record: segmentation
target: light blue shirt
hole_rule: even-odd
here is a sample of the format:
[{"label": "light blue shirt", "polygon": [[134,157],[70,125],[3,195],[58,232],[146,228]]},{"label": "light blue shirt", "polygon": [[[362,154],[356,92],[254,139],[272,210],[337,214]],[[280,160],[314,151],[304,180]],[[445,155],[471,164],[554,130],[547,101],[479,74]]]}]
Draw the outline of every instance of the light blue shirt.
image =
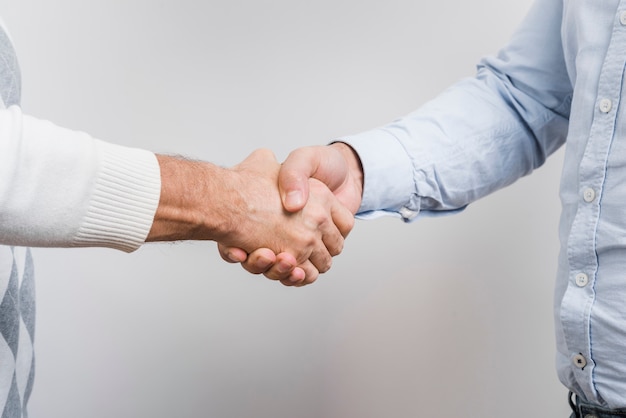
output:
[{"label": "light blue shirt", "polygon": [[626,408],[626,108],[622,104],[626,58],[626,0],[537,0],[511,41],[497,56],[482,59],[475,78],[461,81],[418,110],[386,126],[361,134],[341,139],[355,148],[363,162],[365,178],[361,216],[369,217],[390,213],[409,221],[421,215],[458,211],[473,201],[513,182],[542,164],[551,153],[566,143],[565,159],[561,184],[562,213],[559,231],[561,247],[555,296],[557,367],[560,380],[569,388],[589,401],[612,408]]}]

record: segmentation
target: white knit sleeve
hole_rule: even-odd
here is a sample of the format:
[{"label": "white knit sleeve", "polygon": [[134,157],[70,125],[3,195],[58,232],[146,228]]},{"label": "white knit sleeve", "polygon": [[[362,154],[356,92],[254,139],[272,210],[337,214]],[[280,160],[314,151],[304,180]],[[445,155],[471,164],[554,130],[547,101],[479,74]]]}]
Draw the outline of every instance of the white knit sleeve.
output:
[{"label": "white knit sleeve", "polygon": [[95,139],[85,133],[66,129],[23,114],[18,107],[13,106],[6,110],[0,110],[0,244],[24,246],[55,247],[109,247],[129,252],[135,250],[144,242],[151,227],[160,196],[160,170],[155,155],[148,151],[115,145]]}]

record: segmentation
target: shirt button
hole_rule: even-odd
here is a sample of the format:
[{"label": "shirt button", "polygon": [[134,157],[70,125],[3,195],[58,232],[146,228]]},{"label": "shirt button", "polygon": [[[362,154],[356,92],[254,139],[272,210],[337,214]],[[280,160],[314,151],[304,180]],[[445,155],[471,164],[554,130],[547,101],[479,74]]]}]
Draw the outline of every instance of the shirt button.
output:
[{"label": "shirt button", "polygon": [[582,354],[578,354],[573,357],[572,360],[575,366],[581,369],[582,369],[587,365],[587,361],[583,355]]},{"label": "shirt button", "polygon": [[608,113],[611,111],[612,107],[612,102],[610,99],[606,99],[606,98],[600,101],[599,107],[600,111],[604,113]]},{"label": "shirt button", "polygon": [[595,191],[591,188],[586,188],[583,192],[583,198],[585,202],[590,203],[595,199]]},{"label": "shirt button", "polygon": [[584,287],[589,283],[589,279],[586,273],[580,273],[576,275],[575,279],[576,285],[580,287]]},{"label": "shirt button", "polygon": [[626,11],[622,11],[620,15],[620,22],[622,25],[626,25]]}]

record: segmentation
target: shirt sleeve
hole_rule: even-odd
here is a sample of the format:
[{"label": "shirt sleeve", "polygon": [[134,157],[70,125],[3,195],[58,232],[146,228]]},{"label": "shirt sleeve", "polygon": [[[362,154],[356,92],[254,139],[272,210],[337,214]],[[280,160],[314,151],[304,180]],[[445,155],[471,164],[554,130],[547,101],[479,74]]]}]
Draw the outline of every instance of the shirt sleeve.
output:
[{"label": "shirt sleeve", "polygon": [[487,57],[479,63],[475,77],[460,81],[414,112],[387,125],[364,133],[337,139],[351,145],[359,155],[364,169],[364,191],[359,216],[370,217],[391,214],[410,222],[421,214],[451,213],[461,210],[471,202],[511,183],[541,165],[547,157],[565,142],[573,88],[565,65],[560,33],[562,14],[562,1],[538,0],[506,47],[493,57]]},{"label": "shirt sleeve", "polygon": [[19,107],[14,106],[0,111],[0,243],[8,245],[48,247],[107,247],[129,252],[135,250],[144,242],[151,227],[160,196],[160,171],[156,156],[148,151],[120,146],[98,140],[82,132],[69,130],[23,114]]}]

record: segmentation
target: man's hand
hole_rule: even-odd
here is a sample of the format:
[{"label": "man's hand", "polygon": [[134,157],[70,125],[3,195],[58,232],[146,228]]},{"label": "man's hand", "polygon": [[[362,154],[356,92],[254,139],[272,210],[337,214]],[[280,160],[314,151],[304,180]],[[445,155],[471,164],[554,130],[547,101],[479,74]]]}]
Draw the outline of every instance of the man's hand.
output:
[{"label": "man's hand", "polygon": [[[310,195],[308,204],[301,210],[295,213],[289,213],[283,209],[277,185],[280,166],[271,152],[266,150],[258,150],[240,164],[230,169],[223,169],[208,163],[189,161],[171,157],[158,156],[162,173],[162,190],[160,203],[148,241],[199,239],[217,241],[226,246],[235,247],[246,253],[262,248],[269,249],[260,251],[250,260],[258,260],[265,253],[279,254],[278,260],[287,259],[290,266],[289,273],[296,284],[304,284],[314,281],[320,272],[328,271],[332,262],[332,256],[337,255],[343,249],[343,238],[352,228],[354,221],[353,216],[324,185],[313,179],[309,185]],[[275,269],[280,272],[281,262],[275,264]],[[295,263],[300,267],[294,271],[291,265]]]},{"label": "man's hand", "polygon": [[325,146],[317,146],[300,148],[293,151],[282,165],[279,175],[279,187],[283,204],[286,210],[292,212],[300,210],[308,200],[309,191],[308,186],[308,178],[314,178],[325,184],[348,210],[355,214],[361,204],[363,185],[363,173],[359,157],[349,145],[340,142]]},{"label": "man's hand", "polygon": [[[363,184],[363,175],[360,159],[351,147],[343,143],[335,143],[328,146],[320,146],[300,148],[292,152],[283,164],[279,174],[279,187],[283,204],[286,210],[294,212],[302,209],[309,199],[311,188],[311,178],[321,181],[352,214],[356,213],[361,203]],[[297,283],[301,273],[295,266],[294,258],[287,253],[276,254],[266,248],[260,249],[248,254],[241,249],[219,245],[220,253],[225,260],[231,262],[240,262],[245,269],[254,273],[262,273],[270,278],[287,282]]]}]

